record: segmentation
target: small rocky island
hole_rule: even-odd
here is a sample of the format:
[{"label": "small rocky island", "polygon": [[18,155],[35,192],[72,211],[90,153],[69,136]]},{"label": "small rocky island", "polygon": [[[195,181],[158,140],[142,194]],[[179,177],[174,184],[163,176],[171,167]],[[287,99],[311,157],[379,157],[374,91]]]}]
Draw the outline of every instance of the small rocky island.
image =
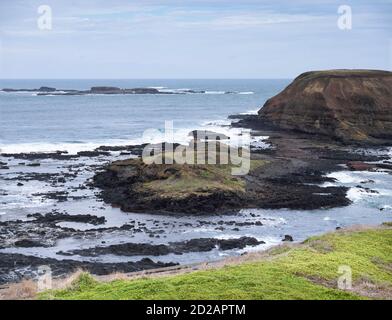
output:
[{"label": "small rocky island", "polygon": [[[392,144],[392,73],[385,71],[347,70],[332,70],[334,71],[309,72],[301,75],[281,93],[267,101],[263,108],[259,111],[259,115],[249,116],[240,115],[230,117],[239,119],[233,126],[251,128],[253,136],[267,136],[272,149],[251,149],[250,170],[245,176],[231,177],[229,165],[180,165],[176,164],[148,165],[139,159],[134,159],[114,162],[94,177],[94,185],[102,189],[101,197],[105,202],[121,207],[122,211],[194,214],[224,213],[245,208],[271,208],[310,209],[326,208],[349,205],[350,201],[346,196],[347,188],[343,187],[321,186],[325,182],[333,182],[334,179],[326,177],[326,173],[342,170],[342,165],[354,170],[365,167],[375,169],[392,169],[386,158],[367,154],[353,149],[358,144]],[[379,162],[373,165],[363,164],[366,162]]]},{"label": "small rocky island", "polygon": [[62,89],[58,89],[44,86],[36,89],[21,89],[3,88],[2,91],[7,93],[18,92],[34,92],[38,95],[77,95],[100,94],[170,94],[173,92],[162,92],[157,89],[153,88],[142,88],[122,89],[117,87],[105,86],[100,86],[92,87],[88,90]]}]

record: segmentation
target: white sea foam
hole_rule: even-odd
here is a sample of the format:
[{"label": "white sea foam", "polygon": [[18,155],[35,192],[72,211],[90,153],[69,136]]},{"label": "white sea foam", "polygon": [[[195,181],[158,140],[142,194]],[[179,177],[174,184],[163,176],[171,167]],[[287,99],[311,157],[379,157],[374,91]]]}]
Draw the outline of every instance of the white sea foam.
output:
[{"label": "white sea foam", "polygon": [[251,141],[251,146],[256,149],[266,149],[271,148],[271,145],[268,143],[264,141],[270,137],[268,136],[257,136],[259,137],[254,137]]},{"label": "white sea foam", "polygon": [[343,183],[360,183],[363,179],[363,177],[359,177],[353,173],[352,173],[348,171],[339,171],[337,172],[333,172],[327,175],[328,178],[333,178],[337,180],[338,182]]},{"label": "white sea foam", "polygon": [[[237,250],[237,252],[241,254],[247,252],[257,252],[261,250],[265,250],[277,245],[281,244],[282,242],[281,238],[273,237],[270,236],[266,237],[255,237],[258,241],[263,241],[264,243],[254,246],[248,246],[242,249]],[[248,236],[253,237],[255,236],[250,235]]]},{"label": "white sea foam", "polygon": [[249,92],[238,92],[238,94],[243,95],[251,95],[255,93],[251,91],[247,91]]},{"label": "white sea foam", "polygon": [[[361,188],[353,187],[348,190],[347,195],[348,199],[349,199],[354,202],[357,202],[363,200],[367,198],[378,197],[382,195],[383,194],[368,192],[368,191]],[[375,190],[378,192],[380,191]]]},{"label": "white sea foam", "polygon": [[223,91],[205,91],[205,94],[224,94],[227,92]]},{"label": "white sea foam", "polygon": [[138,138],[130,139],[113,139],[98,141],[59,142],[41,142],[27,143],[5,144],[0,144],[0,153],[19,153],[42,152],[66,151],[70,154],[75,154],[81,151],[90,151],[102,146],[138,145],[144,143],[154,143],[169,142],[178,143],[186,145],[190,142],[192,138],[189,134],[192,130],[210,130],[230,137],[231,146],[235,146],[241,144],[249,144],[249,141],[240,137],[241,129],[237,128],[222,127],[216,123],[214,125],[174,129],[174,133],[172,139],[166,139],[164,131],[160,134],[156,132],[152,135],[146,134]]},{"label": "white sea foam", "polygon": [[221,119],[217,120],[207,121],[201,123],[201,126],[229,126],[231,124],[231,120],[229,119]]},{"label": "white sea foam", "polygon": [[167,89],[167,87],[161,86],[149,86],[148,88],[160,90]]},{"label": "white sea foam", "polygon": [[377,191],[380,196],[392,196],[392,190],[390,189],[375,189],[375,191]]},{"label": "white sea foam", "polygon": [[70,154],[75,154],[81,151],[88,151],[93,150],[103,145],[123,145],[138,144],[134,141],[130,140],[106,140],[108,141],[96,142],[80,142],[76,143],[60,142],[42,142],[28,143],[6,144],[0,144],[0,153],[20,153],[41,152],[45,152],[66,151]]},{"label": "white sea foam", "polygon": [[251,109],[253,110],[249,110],[245,112],[239,113],[241,115],[257,115],[259,110],[260,109]]},{"label": "white sea foam", "polygon": [[196,228],[184,230],[182,233],[184,234],[196,232],[197,233],[203,233],[216,232],[216,231],[215,227],[209,227],[211,228],[204,227],[200,227],[202,228]]}]

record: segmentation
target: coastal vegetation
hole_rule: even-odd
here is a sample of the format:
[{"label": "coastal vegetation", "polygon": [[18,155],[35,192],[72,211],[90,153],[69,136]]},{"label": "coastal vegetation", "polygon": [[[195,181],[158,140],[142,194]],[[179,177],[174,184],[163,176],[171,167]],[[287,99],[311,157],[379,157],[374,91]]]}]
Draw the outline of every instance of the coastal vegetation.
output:
[{"label": "coastal vegetation", "polygon": [[[151,276],[134,279],[124,279],[107,282],[101,282],[86,273],[82,273],[71,285],[64,289],[44,292],[39,295],[39,299],[208,299],[388,299],[392,298],[392,229],[388,223],[375,228],[359,227],[355,229],[341,230],[321,236],[312,237],[298,245],[287,245],[275,247],[264,253],[251,253],[220,265],[193,272],[168,276]],[[338,289],[339,270],[343,265],[352,272],[352,288],[348,290]]]}]

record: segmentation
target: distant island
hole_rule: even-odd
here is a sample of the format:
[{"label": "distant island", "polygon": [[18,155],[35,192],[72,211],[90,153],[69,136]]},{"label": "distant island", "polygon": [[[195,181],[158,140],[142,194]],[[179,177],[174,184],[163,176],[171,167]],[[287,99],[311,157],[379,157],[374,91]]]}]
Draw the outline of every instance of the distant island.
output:
[{"label": "distant island", "polygon": [[[33,92],[40,96],[51,95],[60,95],[64,96],[73,95],[81,95],[98,94],[109,95],[142,94],[164,94],[168,95],[177,94],[204,94],[208,92],[204,90],[199,90],[183,89],[174,91],[166,90],[160,90],[156,88],[145,87],[139,88],[134,88],[126,89],[110,86],[96,86],[92,87],[88,90],[64,89],[58,89],[51,87],[43,86],[35,89],[25,89],[3,88],[2,91],[7,93],[20,92]],[[236,94],[236,92],[227,91],[223,94]]]}]

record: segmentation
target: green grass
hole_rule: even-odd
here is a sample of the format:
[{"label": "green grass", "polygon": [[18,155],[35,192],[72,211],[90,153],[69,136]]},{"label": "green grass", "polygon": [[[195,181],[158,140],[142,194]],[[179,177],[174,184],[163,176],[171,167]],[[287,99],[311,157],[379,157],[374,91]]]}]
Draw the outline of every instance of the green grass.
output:
[{"label": "green grass", "polygon": [[[218,192],[226,192],[233,194],[243,195],[246,191],[246,183],[242,176],[233,175],[233,169],[241,168],[242,164],[233,163],[228,160],[221,163],[213,164],[208,161],[205,163],[196,163],[199,156],[202,160],[205,156],[204,152],[194,154],[195,164],[184,164],[176,163],[171,153],[160,154],[140,159],[131,159],[114,162],[110,167],[111,171],[116,172],[124,180],[127,178],[132,181],[137,180],[138,182],[134,184],[134,190],[138,192],[163,198],[173,198],[177,199],[195,195],[210,195]],[[266,165],[268,161],[256,159],[249,159],[249,171],[257,169]],[[219,158],[217,153],[213,152],[207,155],[212,159],[216,160]],[[243,163],[245,169],[247,163]],[[159,161],[165,164],[158,164]]]},{"label": "green grass", "polygon": [[[373,292],[377,292],[379,298],[392,298],[388,295],[392,292],[392,229],[386,226],[378,228],[353,231],[342,231],[308,239],[302,244],[293,248],[279,247],[270,250],[269,254],[254,262],[245,262],[241,264],[180,275],[156,278],[146,278],[134,280],[119,280],[108,283],[101,283],[96,281],[89,275],[83,275],[68,289],[46,292],[40,295],[40,299],[228,299],[360,299],[374,297]],[[343,291],[337,289],[338,269],[342,265],[351,266],[353,277],[353,291]],[[363,283],[372,283],[371,290],[364,289]],[[361,290],[355,290],[361,286]]]},{"label": "green grass", "polygon": [[[169,177],[165,179],[157,179],[143,183],[139,186],[140,190],[146,190],[153,193],[156,193],[163,197],[182,197],[191,194],[209,194],[218,191],[229,191],[240,194],[245,192],[245,181],[240,177],[232,176],[232,170],[233,166],[229,164],[222,164],[186,165],[173,164],[171,165],[164,165],[159,169],[163,171],[170,167],[178,170],[178,174]],[[267,162],[263,160],[252,160],[250,162],[250,169],[253,170],[265,165]]]},{"label": "green grass", "polygon": [[178,169],[178,175],[173,175],[166,179],[158,179],[145,183],[141,186],[142,190],[148,190],[151,192],[156,192],[163,196],[178,197],[192,193],[209,193],[217,190],[237,192],[241,193],[245,192],[245,185],[244,181],[231,175],[231,165],[182,165],[172,164],[171,167]]}]

